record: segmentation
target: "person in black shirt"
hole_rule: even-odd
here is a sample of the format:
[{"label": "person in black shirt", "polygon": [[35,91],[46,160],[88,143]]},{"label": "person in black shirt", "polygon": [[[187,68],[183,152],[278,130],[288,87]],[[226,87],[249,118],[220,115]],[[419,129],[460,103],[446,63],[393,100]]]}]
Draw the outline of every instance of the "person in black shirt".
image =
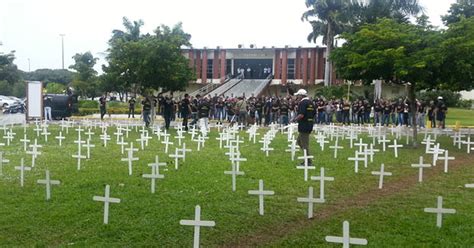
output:
[{"label": "person in black shirt", "polygon": [[207,136],[208,125],[209,121],[209,116],[211,108],[211,105],[208,98],[206,97],[205,97],[199,102],[198,109],[198,113],[199,123],[201,130],[201,134],[202,132],[203,136]]},{"label": "person in black shirt", "polygon": [[270,124],[271,120],[271,119],[272,101],[270,97],[267,97],[267,99],[264,106],[265,122],[264,121],[265,126],[268,126]]},{"label": "person in black shirt", "polygon": [[143,119],[145,123],[146,127],[148,127],[150,123],[150,117],[152,106],[152,102],[148,96],[145,96],[144,100],[142,102],[142,111]]},{"label": "person in black shirt", "polygon": [[261,126],[262,124],[263,114],[264,98],[262,97],[260,98],[258,98],[255,104],[255,109],[257,114],[256,116],[256,120],[257,124]]},{"label": "person in black shirt", "polygon": [[288,101],[285,99],[283,100],[282,101],[279,109],[280,123],[282,125],[288,125],[288,121],[289,109]]},{"label": "person in black shirt", "polygon": [[102,121],[104,116],[105,116],[106,112],[106,98],[105,94],[103,95],[99,98],[100,111],[101,119]]},{"label": "person in black shirt", "polygon": [[436,126],[436,119],[435,115],[436,105],[435,106],[434,101],[430,101],[430,104],[428,112],[428,120],[429,118],[431,128],[435,128]]},{"label": "person in black shirt", "polygon": [[134,118],[135,110],[135,105],[136,101],[134,97],[133,97],[128,101],[129,105],[128,117],[129,119],[131,115],[133,119]]},{"label": "person in black shirt", "polygon": [[180,108],[181,116],[183,120],[182,125],[184,127],[185,131],[188,131],[188,118],[192,111],[191,110],[190,102],[189,98],[189,94],[186,93],[183,100],[181,101]]},{"label": "person in black shirt", "polygon": [[52,119],[51,110],[52,112],[52,100],[50,96],[46,96],[43,98],[44,112],[44,116],[46,121],[51,121]]},{"label": "person in black shirt", "polygon": [[[314,117],[316,112],[314,103],[307,97],[307,93],[305,89],[301,89],[295,94],[301,99],[298,105],[298,113],[294,121],[298,121],[298,129],[299,135],[297,140],[298,144],[302,150],[306,150],[308,156],[310,155],[309,142],[309,136],[313,129],[314,121]],[[307,163],[312,164],[311,159]]]},{"label": "person in black shirt", "polygon": [[170,126],[170,124],[172,117],[174,114],[174,105],[175,105],[173,100],[170,96],[166,96],[162,104],[163,104],[163,114],[165,122],[165,128],[168,130]]},{"label": "person in black shirt", "polygon": [[437,127],[440,128],[444,129],[445,127],[445,121],[447,110],[448,110],[446,105],[444,102],[442,96],[438,97],[438,102],[436,106],[436,119],[438,123]]}]

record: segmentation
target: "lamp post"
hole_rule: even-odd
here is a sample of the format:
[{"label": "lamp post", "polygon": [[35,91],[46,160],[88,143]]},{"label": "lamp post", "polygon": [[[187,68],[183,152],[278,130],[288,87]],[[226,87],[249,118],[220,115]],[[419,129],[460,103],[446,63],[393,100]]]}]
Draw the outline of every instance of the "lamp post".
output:
[{"label": "lamp post", "polygon": [[28,58],[28,72],[31,72],[30,63],[30,58]]},{"label": "lamp post", "polygon": [[62,52],[62,68],[64,71],[64,38],[65,34],[60,34],[61,38]]}]

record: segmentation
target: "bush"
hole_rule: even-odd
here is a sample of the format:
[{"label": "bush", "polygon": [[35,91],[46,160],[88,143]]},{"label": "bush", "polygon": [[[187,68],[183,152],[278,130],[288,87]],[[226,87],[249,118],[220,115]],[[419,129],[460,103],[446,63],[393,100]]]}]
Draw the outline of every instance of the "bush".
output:
[{"label": "bush", "polygon": [[423,92],[418,95],[418,98],[425,101],[427,104],[431,101],[436,101],[439,96],[443,97],[443,100],[445,104],[449,107],[454,107],[459,105],[460,97],[461,99],[461,94],[457,92],[455,92],[448,90],[435,90],[431,91],[427,91]]},{"label": "bush", "polygon": [[90,100],[80,100],[78,104],[79,106],[79,108],[92,108],[90,109],[94,108],[97,109],[99,108],[99,104],[98,101]]},{"label": "bush", "polygon": [[[83,116],[101,113],[98,107],[97,108],[79,107],[79,109],[78,113],[74,114],[77,116]],[[107,114],[128,114],[128,107],[124,108],[125,107],[110,107],[108,108],[107,109]],[[135,115],[140,115],[141,113],[141,109],[139,108],[135,108]]]},{"label": "bush", "polygon": [[472,100],[459,100],[457,105],[455,106],[457,107],[467,109],[471,109],[473,107],[474,101]]},{"label": "bush", "polygon": [[332,99],[339,99],[343,98],[346,92],[346,86],[340,86],[334,85],[336,86],[322,87],[317,89],[315,93],[315,98],[322,97],[323,97],[327,100]]}]

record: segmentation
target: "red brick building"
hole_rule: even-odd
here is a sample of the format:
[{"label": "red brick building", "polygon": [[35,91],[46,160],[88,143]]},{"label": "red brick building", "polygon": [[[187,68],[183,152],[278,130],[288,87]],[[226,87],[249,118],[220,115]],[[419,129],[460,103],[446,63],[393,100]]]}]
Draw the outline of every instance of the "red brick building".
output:
[{"label": "red brick building", "polygon": [[247,79],[261,79],[266,78],[269,74],[273,75],[272,85],[284,85],[290,82],[295,84],[310,85],[321,83],[324,81],[324,70],[326,57],[325,48],[316,47],[310,48],[293,48],[289,47],[283,48],[221,48],[217,47],[216,49],[183,49],[183,54],[189,59],[189,63],[196,73],[197,83],[220,83],[224,82],[225,78],[242,74]]}]

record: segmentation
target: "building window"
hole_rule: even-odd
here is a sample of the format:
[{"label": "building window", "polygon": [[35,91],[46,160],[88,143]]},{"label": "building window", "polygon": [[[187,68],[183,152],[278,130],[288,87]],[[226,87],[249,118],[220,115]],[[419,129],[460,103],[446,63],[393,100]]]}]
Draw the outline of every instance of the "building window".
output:
[{"label": "building window", "polygon": [[207,77],[208,79],[212,79],[213,77],[213,59],[208,59],[207,66]]},{"label": "building window", "polygon": [[295,77],[295,59],[288,59],[288,64],[287,71],[288,79],[293,79],[294,81]]}]

